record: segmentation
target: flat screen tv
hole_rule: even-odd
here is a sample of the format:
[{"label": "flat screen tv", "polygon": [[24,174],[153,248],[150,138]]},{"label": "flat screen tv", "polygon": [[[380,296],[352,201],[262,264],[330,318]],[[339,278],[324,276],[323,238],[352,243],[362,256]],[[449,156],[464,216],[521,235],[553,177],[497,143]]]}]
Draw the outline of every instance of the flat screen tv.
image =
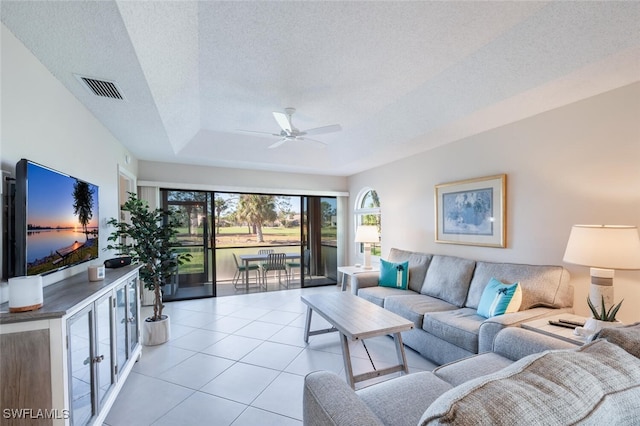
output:
[{"label": "flat screen tv", "polygon": [[23,159],[16,164],[15,207],[15,237],[16,245],[14,276],[44,274],[94,259],[99,257],[99,233],[98,186],[86,182],[28,160]]}]

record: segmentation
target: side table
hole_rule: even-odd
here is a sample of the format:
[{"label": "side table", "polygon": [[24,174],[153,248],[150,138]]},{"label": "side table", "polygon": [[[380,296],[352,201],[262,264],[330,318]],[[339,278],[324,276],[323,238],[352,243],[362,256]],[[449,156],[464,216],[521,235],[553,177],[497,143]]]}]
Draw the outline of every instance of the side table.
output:
[{"label": "side table", "polygon": [[379,272],[379,266],[374,266],[370,269],[365,269],[361,266],[340,266],[337,269],[338,273],[342,273],[341,291],[346,291],[346,276],[354,276],[362,273],[369,272]]},{"label": "side table", "polygon": [[575,335],[574,332],[574,328],[567,328],[550,324],[549,321],[557,321],[561,319],[584,323],[587,318],[572,314],[564,313],[566,314],[559,314],[527,322],[521,324],[522,328],[543,334],[552,337],[580,346],[584,344],[586,340],[583,336]]}]

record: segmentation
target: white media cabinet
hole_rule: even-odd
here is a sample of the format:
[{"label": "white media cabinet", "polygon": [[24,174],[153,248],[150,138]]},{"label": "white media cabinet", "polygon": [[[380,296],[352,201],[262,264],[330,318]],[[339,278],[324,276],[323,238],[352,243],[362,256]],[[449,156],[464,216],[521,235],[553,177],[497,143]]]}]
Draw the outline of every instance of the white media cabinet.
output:
[{"label": "white media cabinet", "polygon": [[107,269],[104,281],[90,282],[87,273],[81,273],[44,288],[43,307],[36,311],[19,313],[8,313],[8,303],[0,305],[0,375],[2,383],[0,387],[0,423],[10,425],[71,425],[102,424],[126,378],[141,353],[140,336],[140,288],[138,276],[139,264],[121,268]]}]

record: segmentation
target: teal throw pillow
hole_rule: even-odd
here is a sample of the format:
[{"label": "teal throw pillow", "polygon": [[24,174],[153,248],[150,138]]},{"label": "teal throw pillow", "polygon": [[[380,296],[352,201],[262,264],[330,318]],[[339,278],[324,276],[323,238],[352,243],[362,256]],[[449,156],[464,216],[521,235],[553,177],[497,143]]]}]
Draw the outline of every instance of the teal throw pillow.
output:
[{"label": "teal throw pillow", "polygon": [[504,284],[495,278],[491,279],[483,291],[477,311],[478,315],[487,318],[504,314],[518,311],[520,307],[522,296],[519,283],[509,284]]},{"label": "teal throw pillow", "polygon": [[389,262],[382,259],[380,261],[380,271],[379,286],[390,287],[402,289],[407,289],[409,270],[408,261],[400,263]]}]

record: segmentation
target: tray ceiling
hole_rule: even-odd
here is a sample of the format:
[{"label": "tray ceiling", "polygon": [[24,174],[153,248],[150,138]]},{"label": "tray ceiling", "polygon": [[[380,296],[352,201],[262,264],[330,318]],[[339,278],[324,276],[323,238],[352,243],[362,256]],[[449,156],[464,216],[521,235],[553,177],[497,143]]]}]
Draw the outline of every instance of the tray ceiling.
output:
[{"label": "tray ceiling", "polygon": [[[348,175],[393,161],[640,80],[640,2],[303,2],[133,1],[47,2],[1,1],[1,21],[135,156],[144,160],[277,171]],[[303,141],[291,141],[275,149],[267,149],[278,138],[247,133],[238,129],[281,133],[271,111],[284,111],[284,107],[296,107],[293,123],[301,130],[339,123],[343,131],[313,137],[327,143],[325,148]],[[122,94],[123,100],[94,95],[78,76],[113,83]]]}]

